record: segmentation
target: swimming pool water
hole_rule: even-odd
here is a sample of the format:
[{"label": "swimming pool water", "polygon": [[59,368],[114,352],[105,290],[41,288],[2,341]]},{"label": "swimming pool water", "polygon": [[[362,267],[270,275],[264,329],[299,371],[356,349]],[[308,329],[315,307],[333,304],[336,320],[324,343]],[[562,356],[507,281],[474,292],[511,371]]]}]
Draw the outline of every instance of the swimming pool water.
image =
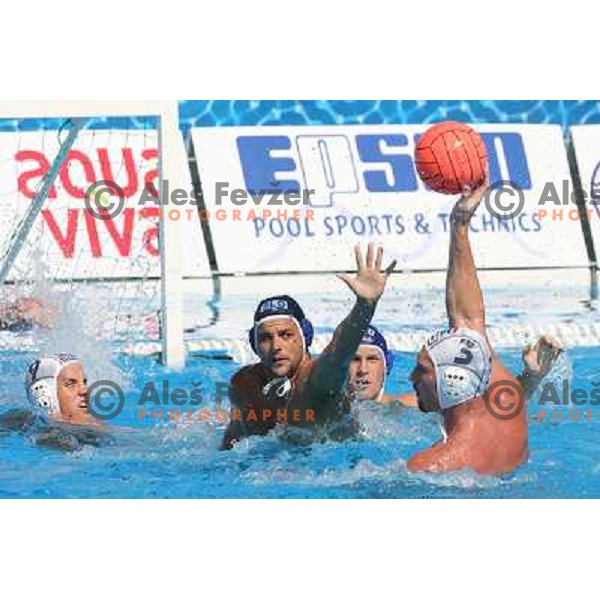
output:
[{"label": "swimming pool water", "polygon": [[[191,356],[183,373],[171,373],[153,359],[112,354],[110,346],[75,332],[69,316],[66,337],[55,330],[45,347],[70,341],[71,346],[59,348],[74,351],[84,358],[90,380],[112,378],[125,388],[126,404],[120,415],[111,422],[111,443],[97,446],[86,444],[70,452],[38,446],[32,433],[0,429],[0,497],[13,498],[507,498],[545,498],[600,497],[600,415],[596,409],[591,420],[537,421],[537,406],[529,405],[530,461],[506,477],[483,477],[470,472],[441,475],[408,474],[405,464],[412,454],[441,439],[439,416],[397,406],[362,404],[358,409],[362,430],[358,439],[296,445],[274,434],[243,440],[230,452],[217,451],[224,425],[217,422],[168,422],[167,407],[163,407],[163,422],[138,416],[140,394],[146,382],[168,380],[171,388],[180,387],[189,390],[199,383],[204,403],[193,408],[215,408],[212,392],[216,381],[226,382],[241,365],[231,360]],[[587,325],[597,322],[597,306],[586,299],[586,286],[571,285],[567,295],[563,281],[550,281],[545,285],[517,292],[503,283],[496,287],[484,284],[489,327],[552,322]],[[400,277],[379,304],[374,322],[386,332],[430,329],[441,324],[444,316],[443,275],[439,275],[434,286],[419,286],[410,291]],[[219,339],[242,333],[258,298],[267,290],[257,285],[255,293],[235,296],[227,295],[218,304],[219,318],[215,324],[198,331],[200,336]],[[26,406],[22,377],[33,352],[13,348],[0,351],[0,413]],[[350,308],[350,297],[333,279],[331,294],[304,293],[297,296],[316,325],[317,333],[329,334]],[[567,348],[574,376],[572,384],[589,390],[599,380],[600,346]],[[412,391],[407,377],[413,365],[414,352],[399,352],[385,391],[392,394]],[[520,348],[499,348],[500,358],[516,373],[521,367]],[[200,321],[210,315],[205,298],[194,298],[188,307]],[[291,290],[273,285],[272,293]]]},{"label": "swimming pool water", "polygon": [[[123,412],[113,423],[120,428],[110,445],[96,447],[88,445],[70,453],[36,446],[31,435],[6,431],[0,434],[0,496],[11,498],[86,498],[90,497],[149,498],[329,498],[483,498],[600,497],[600,427],[598,419],[589,421],[536,422],[536,407],[530,407],[530,461],[514,473],[500,478],[484,477],[468,472],[445,475],[417,475],[406,472],[405,461],[415,452],[440,439],[439,417],[396,406],[362,405],[359,410],[363,431],[357,440],[296,446],[272,435],[242,441],[232,452],[218,452],[217,447],[223,430],[217,423],[161,423],[137,419],[136,404],[143,382],[163,378],[166,372],[151,359],[121,359],[120,367],[133,373]],[[202,359],[192,361],[184,374],[167,374],[172,385],[189,388],[191,381],[227,380],[238,364]],[[570,352],[577,385],[590,387],[600,355],[599,348],[576,348]],[[22,384],[18,357],[12,356],[10,361],[2,360],[3,374],[1,389],[2,408],[14,407],[15,392]],[[414,357],[399,353],[391,380],[390,391],[409,391],[409,383],[400,375],[408,372]],[[507,364],[516,369],[521,361],[519,352],[500,352]]]}]

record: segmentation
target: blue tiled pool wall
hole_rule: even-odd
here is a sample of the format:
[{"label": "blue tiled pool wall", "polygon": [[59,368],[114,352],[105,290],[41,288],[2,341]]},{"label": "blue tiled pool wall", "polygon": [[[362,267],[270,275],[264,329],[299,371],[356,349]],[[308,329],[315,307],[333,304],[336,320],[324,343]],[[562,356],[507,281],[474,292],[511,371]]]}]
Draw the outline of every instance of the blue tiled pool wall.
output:
[{"label": "blue tiled pool wall", "polygon": [[[463,101],[457,100],[416,101],[364,100],[348,101],[344,100],[187,100],[179,102],[181,127],[184,133],[195,126],[304,125],[337,124],[411,124],[430,123],[445,119],[476,123],[510,123],[557,124],[562,126],[566,132],[570,125],[600,123],[600,101],[592,100],[571,101],[537,100],[504,101],[484,100]],[[29,120],[23,121],[0,119],[0,131],[34,130],[60,127],[64,120]],[[94,120],[94,128],[145,128],[149,126],[146,119],[126,118]]]}]

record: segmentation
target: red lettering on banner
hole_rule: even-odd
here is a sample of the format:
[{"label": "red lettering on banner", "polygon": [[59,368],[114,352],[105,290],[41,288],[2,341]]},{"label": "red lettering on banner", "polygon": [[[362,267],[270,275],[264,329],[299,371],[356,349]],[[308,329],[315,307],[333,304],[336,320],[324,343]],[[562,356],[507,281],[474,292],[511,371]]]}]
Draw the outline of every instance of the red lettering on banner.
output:
[{"label": "red lettering on banner", "polygon": [[154,226],[154,227],[148,230],[144,233],[143,240],[143,247],[150,255],[155,257],[159,256],[159,245],[158,247],[159,230],[158,226]]},{"label": "red lettering on banner", "polygon": [[[83,199],[87,188],[97,180],[91,160],[86,154],[78,150],[72,150],[68,155],[67,160],[64,161],[59,171],[59,177],[64,188],[67,193],[74,198]],[[86,179],[89,185],[84,188],[80,188],[74,185],[71,179],[71,165],[77,161],[83,166]]]},{"label": "red lettering on banner", "polygon": [[[106,246],[115,247],[122,258],[132,256],[133,236],[136,216],[134,208],[127,208],[119,219],[99,220],[86,210],[82,209],[66,209],[67,221],[63,229],[57,220],[55,211],[44,209],[42,213],[51,235],[65,258],[73,258],[75,254],[75,246],[77,239],[79,220],[79,213],[83,213],[89,248],[92,257],[101,258],[106,255]],[[159,233],[157,224],[153,224],[142,234],[142,249],[151,256],[155,257],[159,255],[158,240]],[[102,243],[100,234],[101,228],[106,228],[109,238]],[[86,236],[82,229],[79,235]],[[123,221],[120,226],[116,221]]]},{"label": "red lettering on banner", "polygon": [[[123,162],[125,166],[125,171],[127,175],[127,183],[125,184],[116,181],[106,148],[98,148],[97,150],[100,163],[103,180],[113,181],[119,185],[123,191],[125,198],[130,198],[137,192],[139,184],[136,167],[131,148],[122,148]],[[119,166],[119,175],[122,170],[122,166]]]},{"label": "red lettering on banner", "polygon": [[[144,248],[150,255],[155,257],[159,256],[159,248],[158,244],[159,228],[158,224],[153,224],[151,228],[144,233],[142,242]],[[160,209],[157,207],[144,207],[139,212],[139,219],[160,219]]]},{"label": "red lettering on banner", "polygon": [[140,219],[160,219],[160,211],[159,207],[145,207],[140,209],[138,214]]},{"label": "red lettering on banner", "polygon": [[42,211],[43,217],[47,224],[52,235],[66,258],[72,258],[74,254],[75,238],[77,230],[78,218],[78,210],[74,209],[68,209],[67,213],[68,217],[66,235],[63,236],[59,227],[51,211],[46,209]]},{"label": "red lettering on banner", "polygon": [[92,256],[95,258],[102,257],[102,252],[97,228],[97,220],[89,211],[84,211],[84,218],[86,223]]},{"label": "red lettering on banner", "polygon": [[[82,203],[76,208],[67,207],[60,211],[44,208],[42,214],[50,235],[64,258],[74,258],[76,249],[82,243],[81,251],[94,258],[101,258],[107,255],[109,249],[122,257],[129,257],[134,253],[143,252],[152,257],[159,257],[159,231],[158,222],[161,217],[160,207],[126,208],[118,218],[101,221],[84,209]],[[85,150],[71,150],[59,170],[58,177],[61,185],[51,187],[48,198],[56,199],[58,194],[65,199],[84,199],[88,186],[99,180],[115,181],[115,176],[122,180],[115,182],[122,188],[125,198],[135,197],[146,185],[151,194],[158,196],[159,173],[158,160],[159,153],[157,148],[147,148],[140,151],[129,147],[118,148],[113,152],[110,146]],[[16,163],[24,171],[18,174],[17,181],[19,194],[30,199],[34,198],[56,155],[35,150],[19,150],[14,156]],[[133,248],[135,227],[142,227],[141,236],[141,248]],[[139,223],[142,219],[147,220],[146,226]]]},{"label": "red lettering on banner", "polygon": [[[147,166],[146,161],[157,161],[159,151],[155,148],[147,148],[141,152],[141,160],[137,164],[133,148],[126,147],[121,149],[122,160],[117,164],[110,156],[107,148],[97,148],[94,156],[93,151],[88,154],[79,150],[70,151],[59,172],[59,178],[67,195],[74,198],[83,199],[88,185],[81,187],[76,186],[73,181],[78,179],[75,175],[75,168],[78,172],[82,169],[85,180],[90,185],[95,182],[102,179],[116,182],[122,188],[126,198],[131,197],[141,191],[139,172],[144,172],[143,179],[151,194],[158,196],[158,189],[159,173],[158,164],[145,172],[143,167]],[[54,155],[49,159],[44,153],[34,150],[21,150],[15,154],[15,161],[28,169],[18,175],[18,192],[28,198],[34,198],[42,179],[46,176],[51,166]],[[49,199],[54,199],[58,196],[54,185],[49,192]],[[119,182],[115,180],[115,174],[120,177],[124,170],[126,181]],[[35,161],[35,165],[23,165],[29,161]]]},{"label": "red lettering on banner", "polygon": [[[145,190],[146,188],[153,197],[158,197],[158,193],[159,171],[158,167],[150,170],[146,173],[144,180]],[[158,149],[147,149],[142,152],[142,157],[147,160],[157,160],[158,156]]]},{"label": "red lettering on banner", "polygon": [[123,211],[122,217],[123,223],[123,230],[121,236],[117,230],[114,219],[104,220],[103,222],[106,226],[112,239],[114,242],[121,256],[129,256],[131,252],[132,235],[134,216],[134,208],[128,208]]},{"label": "red lettering on banner", "polygon": [[[21,173],[18,177],[18,189],[21,194],[28,198],[34,198],[39,184],[34,188],[29,187],[28,184],[31,179],[37,179],[41,180],[46,174],[50,168],[50,162],[43,153],[30,150],[23,150],[16,153],[15,158],[17,162],[21,162],[25,161],[34,160],[38,162],[37,168]],[[48,196],[51,200],[56,198],[56,191],[53,185]]]}]

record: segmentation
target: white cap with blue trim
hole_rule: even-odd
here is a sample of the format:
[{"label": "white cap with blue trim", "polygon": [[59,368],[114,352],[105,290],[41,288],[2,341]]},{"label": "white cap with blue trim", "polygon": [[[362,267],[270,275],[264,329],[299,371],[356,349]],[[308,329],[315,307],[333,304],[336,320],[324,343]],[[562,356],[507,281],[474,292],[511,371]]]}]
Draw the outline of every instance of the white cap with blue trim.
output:
[{"label": "white cap with blue trim", "polygon": [[483,394],[490,383],[492,362],[492,353],[486,340],[481,334],[474,330],[466,328],[439,331],[426,342],[425,346],[435,367],[438,401],[442,411],[467,402]]}]

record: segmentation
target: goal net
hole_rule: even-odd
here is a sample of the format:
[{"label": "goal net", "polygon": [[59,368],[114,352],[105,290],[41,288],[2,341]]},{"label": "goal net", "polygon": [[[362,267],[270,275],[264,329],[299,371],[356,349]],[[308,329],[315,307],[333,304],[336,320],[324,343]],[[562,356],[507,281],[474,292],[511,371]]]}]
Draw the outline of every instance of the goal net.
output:
[{"label": "goal net", "polygon": [[[171,189],[188,187],[183,139],[179,130],[177,102],[0,102],[0,283],[0,350],[43,350],[58,346],[81,352],[82,339],[87,339],[90,349],[101,341],[124,348],[129,344],[146,340],[160,341],[162,362],[172,368],[182,368],[185,358],[182,310],[183,240],[198,242],[199,228],[196,219],[167,218],[168,207],[161,203],[166,182]],[[42,322],[29,332],[19,325],[25,312],[26,320]]]}]

